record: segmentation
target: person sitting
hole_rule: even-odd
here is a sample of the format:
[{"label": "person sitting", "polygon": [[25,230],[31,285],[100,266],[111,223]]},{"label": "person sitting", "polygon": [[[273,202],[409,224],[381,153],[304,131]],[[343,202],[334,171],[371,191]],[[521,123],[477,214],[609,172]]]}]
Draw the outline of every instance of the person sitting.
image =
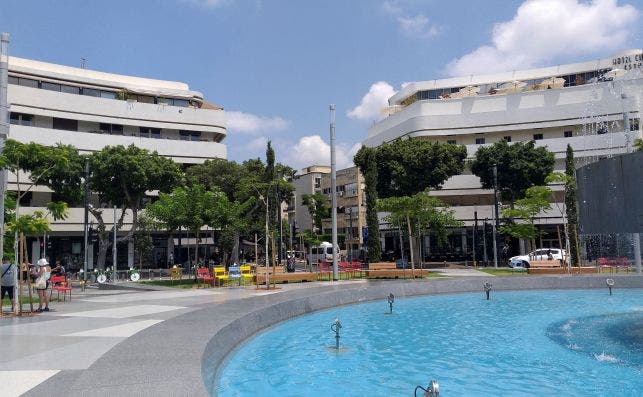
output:
[{"label": "person sitting", "polygon": [[64,267],[61,263],[60,261],[56,261],[55,267],[51,270],[52,275],[59,276],[64,276],[66,273],[66,271]]}]

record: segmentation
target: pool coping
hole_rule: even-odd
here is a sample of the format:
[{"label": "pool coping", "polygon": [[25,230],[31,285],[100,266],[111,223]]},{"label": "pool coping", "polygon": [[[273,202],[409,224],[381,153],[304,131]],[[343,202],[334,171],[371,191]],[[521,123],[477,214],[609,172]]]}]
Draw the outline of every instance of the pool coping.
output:
[{"label": "pool coping", "polygon": [[[483,282],[491,282],[495,291],[552,289],[591,289],[606,288],[605,278],[615,279],[615,294],[621,288],[643,288],[643,275],[610,275],[606,276],[580,276],[478,277],[440,278],[417,280],[384,280],[361,282],[336,282],[262,295],[244,299],[230,300],[221,304],[205,304],[188,313],[175,317],[141,331],[117,345],[87,369],[46,382],[50,391],[52,386],[68,395],[110,396],[115,395],[171,395],[210,396],[208,390],[215,390],[215,384],[220,367],[239,344],[256,333],[285,320],[316,311],[344,305],[384,299],[392,292],[397,298],[435,294],[472,292],[479,291],[484,300]],[[40,395],[37,388],[26,395]]]}]

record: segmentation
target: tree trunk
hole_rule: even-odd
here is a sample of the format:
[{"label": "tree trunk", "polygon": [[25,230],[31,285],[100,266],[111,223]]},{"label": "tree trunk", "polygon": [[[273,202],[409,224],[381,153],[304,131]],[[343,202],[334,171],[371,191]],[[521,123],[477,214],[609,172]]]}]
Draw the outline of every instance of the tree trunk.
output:
[{"label": "tree trunk", "polygon": [[411,266],[412,278],[414,278],[414,271],[415,267],[414,266],[413,237],[411,231],[411,226],[410,219],[408,213],[407,214],[406,218],[407,220],[407,224],[409,240],[410,248],[410,256]]},{"label": "tree trunk", "polygon": [[[99,236],[99,248],[96,266],[99,270],[103,270],[105,267],[106,256],[108,251],[112,244],[109,241],[109,233],[101,233]],[[108,236],[103,236],[105,234]]]},{"label": "tree trunk", "polygon": [[235,230],[233,234],[233,243],[231,255],[231,261],[234,263],[239,263],[239,247],[240,235],[239,231]]}]

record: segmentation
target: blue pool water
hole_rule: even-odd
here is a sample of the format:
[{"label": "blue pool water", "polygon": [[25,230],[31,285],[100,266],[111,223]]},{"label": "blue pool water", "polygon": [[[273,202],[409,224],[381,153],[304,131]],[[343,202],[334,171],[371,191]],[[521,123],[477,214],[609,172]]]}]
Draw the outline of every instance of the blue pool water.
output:
[{"label": "blue pool water", "polygon": [[[550,395],[563,396],[639,396],[643,394],[643,290],[632,290],[618,290],[610,297],[606,290],[575,291],[492,292],[490,301],[485,300],[483,293],[429,296],[396,300],[393,314],[389,316],[387,301],[379,301],[330,309],[285,322],[257,335],[234,352],[219,373],[213,396],[412,396],[416,385],[426,386],[431,379],[438,379],[442,396],[474,396],[491,395],[514,396]],[[340,351],[332,350],[335,340],[329,326],[337,316],[342,322]]]}]

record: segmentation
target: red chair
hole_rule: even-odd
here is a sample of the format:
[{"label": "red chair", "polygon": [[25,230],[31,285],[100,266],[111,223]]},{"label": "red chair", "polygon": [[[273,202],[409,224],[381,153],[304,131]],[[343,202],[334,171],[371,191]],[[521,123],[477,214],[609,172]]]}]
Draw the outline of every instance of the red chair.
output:
[{"label": "red chair", "polygon": [[352,266],[347,262],[340,262],[338,265],[338,269],[340,273],[340,277],[341,279],[341,274],[345,274],[347,279],[352,278],[353,278],[354,274],[354,270]]},{"label": "red chair", "polygon": [[71,293],[72,289],[69,285],[66,279],[66,276],[62,276],[52,276],[50,280],[52,287],[50,291],[50,300],[54,290],[58,291],[57,292],[57,298],[59,302],[60,292],[63,292],[63,300],[66,301],[66,294],[69,293],[71,303]]},{"label": "red chair", "polygon": [[615,258],[616,269],[617,273],[620,270],[624,270],[629,273],[629,259],[626,257],[618,257],[620,258]]},{"label": "red chair", "polygon": [[215,279],[210,273],[209,269],[207,268],[197,268],[197,279],[202,282],[207,283],[213,286],[214,286],[214,283]]},{"label": "red chair", "polygon": [[606,270],[611,273],[613,270],[613,262],[608,258],[597,258],[597,263],[599,267],[599,272],[603,272],[601,271]]},{"label": "red chair", "polygon": [[325,275],[328,275],[328,279],[330,282],[332,272],[330,267],[332,266],[328,263],[324,262],[320,262],[318,266],[318,279],[320,280],[325,278]]},{"label": "red chair", "polygon": [[351,264],[351,266],[355,274],[359,273],[359,277],[361,278],[363,274],[363,270],[362,263],[358,261],[353,261]]}]

